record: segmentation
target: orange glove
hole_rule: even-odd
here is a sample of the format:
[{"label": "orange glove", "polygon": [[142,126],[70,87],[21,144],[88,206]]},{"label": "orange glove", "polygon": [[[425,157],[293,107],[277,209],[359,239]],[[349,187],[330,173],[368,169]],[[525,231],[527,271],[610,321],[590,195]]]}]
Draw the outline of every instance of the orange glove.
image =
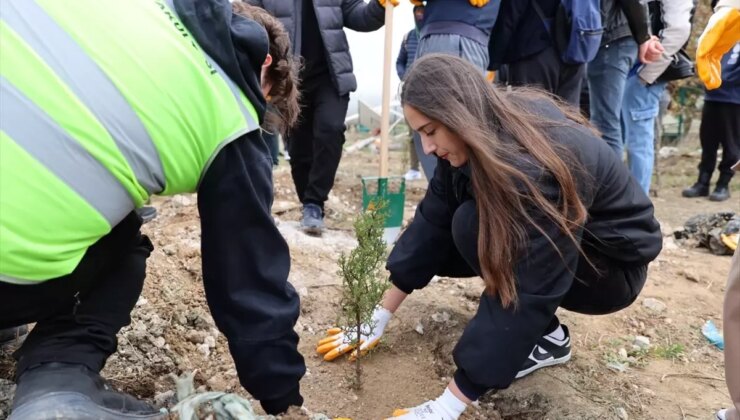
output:
[{"label": "orange glove", "polygon": [[480,8],[483,7],[488,4],[490,0],[469,0],[469,1],[472,6]]},{"label": "orange glove", "polygon": [[721,58],[726,53],[740,40],[740,11],[730,6],[719,6],[711,17],[704,31],[699,39],[696,56],[696,63],[699,76],[709,90],[718,88],[721,84]]},{"label": "orange glove", "polygon": [[379,3],[384,7],[385,7],[388,1],[395,7],[399,5],[399,0],[378,0]]},{"label": "orange glove", "polygon": [[411,5],[418,6],[425,6],[425,0],[408,0],[413,4]]},{"label": "orange glove", "polygon": [[[353,330],[346,328],[332,328],[327,331],[327,337],[318,342],[317,352],[324,355],[324,360],[328,361],[332,361],[344,354],[351,351],[350,360],[356,359],[357,355],[358,340],[356,339],[357,335]],[[392,316],[391,312],[381,307],[377,307],[374,311],[369,325],[362,325],[359,343],[359,350],[363,356],[378,345],[383,334],[386,326]]]}]

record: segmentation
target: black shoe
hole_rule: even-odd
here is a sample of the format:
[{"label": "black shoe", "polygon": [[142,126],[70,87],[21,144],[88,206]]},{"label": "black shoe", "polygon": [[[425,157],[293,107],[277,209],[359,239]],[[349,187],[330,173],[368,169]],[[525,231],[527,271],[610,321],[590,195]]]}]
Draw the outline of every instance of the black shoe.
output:
[{"label": "black shoe", "polygon": [[681,195],[684,197],[691,198],[709,196],[709,186],[711,178],[711,173],[700,172],[697,182],[693,186],[683,190]]},{"label": "black shoe", "polygon": [[303,206],[303,215],[301,223],[301,228],[305,233],[310,235],[321,236],[324,226],[322,210],[317,204],[308,203]]},{"label": "black shoe", "polygon": [[728,186],[717,186],[713,192],[709,196],[709,200],[712,201],[719,202],[724,201],[730,198],[730,192]]},{"label": "black shoe", "polygon": [[18,379],[12,411],[9,420],[42,420],[61,419],[68,420],[77,419],[81,420],[148,419],[165,419],[167,416],[148,404],[129,395],[114,391],[100,376],[83,365],[60,363],[45,363],[22,373]]},{"label": "black shoe", "polygon": [[541,368],[565,363],[571,359],[571,351],[570,338],[568,329],[565,325],[561,325],[565,335],[563,340],[558,340],[550,336],[544,336],[540,338],[521,369],[516,376],[517,380]]},{"label": "black shoe", "polygon": [[28,328],[26,324],[21,326],[4,329],[0,329],[0,347],[16,343],[22,340],[28,333]]}]

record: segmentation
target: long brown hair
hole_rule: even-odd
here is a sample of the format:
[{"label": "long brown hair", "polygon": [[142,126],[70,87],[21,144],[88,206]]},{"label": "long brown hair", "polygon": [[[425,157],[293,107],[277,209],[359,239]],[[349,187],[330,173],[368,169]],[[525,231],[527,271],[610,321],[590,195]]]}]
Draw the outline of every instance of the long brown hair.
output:
[{"label": "long brown hair", "polygon": [[[488,82],[478,68],[459,58],[450,55],[430,54],[416,61],[405,80],[401,96],[402,104],[411,106],[429,118],[438,121],[462,139],[468,148],[468,156],[479,219],[478,252],[483,279],[489,294],[497,294],[505,308],[518,300],[513,267],[527,246],[526,239],[527,227],[533,226],[548,239],[553,247],[557,248],[548,233],[543,230],[532,215],[531,210],[551,221],[581,250],[574,232],[585,223],[587,211],[579,196],[576,181],[573,173],[579,166],[572,155],[563,147],[557,145],[548,137],[546,127],[556,125],[567,125],[567,121],[554,121],[539,114],[530,107],[534,103],[550,103],[559,107],[569,120],[585,122],[579,113],[557,104],[550,96],[531,90],[515,90],[510,93],[501,91]],[[559,196],[556,202],[546,197],[537,185],[521,168],[529,162],[540,167],[557,185]]]},{"label": "long brown hair", "polygon": [[275,128],[284,135],[296,123],[299,113],[298,66],[290,49],[290,39],[288,33],[279,21],[263,9],[240,1],[233,1],[232,10],[239,15],[253,20],[265,28],[270,42],[269,51],[273,61],[267,70],[267,77],[273,84],[267,101],[272,106],[268,108],[268,112],[265,118],[267,127]]}]

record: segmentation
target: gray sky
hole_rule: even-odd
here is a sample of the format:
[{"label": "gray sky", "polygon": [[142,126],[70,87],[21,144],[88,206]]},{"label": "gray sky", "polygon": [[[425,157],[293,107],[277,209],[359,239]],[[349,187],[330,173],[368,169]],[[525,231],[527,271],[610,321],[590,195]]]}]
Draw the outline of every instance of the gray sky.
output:
[{"label": "gray sky", "polygon": [[[354,115],[357,111],[357,102],[358,98],[372,106],[380,105],[382,92],[383,58],[384,38],[385,30],[382,28],[372,33],[361,33],[345,29],[347,36],[354,65],[354,72],[358,81],[358,88],[356,92],[352,93],[348,113]],[[395,69],[395,61],[404,35],[414,27],[413,6],[408,0],[400,0],[400,4],[395,8],[393,23],[393,42],[391,70],[392,77],[391,92],[394,97],[397,93],[399,81]]]}]

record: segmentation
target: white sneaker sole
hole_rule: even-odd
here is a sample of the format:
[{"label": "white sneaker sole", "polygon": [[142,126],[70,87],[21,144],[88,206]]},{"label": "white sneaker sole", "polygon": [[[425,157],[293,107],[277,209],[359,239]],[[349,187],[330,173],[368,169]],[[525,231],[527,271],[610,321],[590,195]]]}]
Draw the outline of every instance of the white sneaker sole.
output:
[{"label": "white sneaker sole", "polygon": [[533,366],[525,370],[521,371],[516,375],[516,379],[521,378],[539,369],[546,367],[567,363],[571,358],[572,353],[568,353],[567,355],[560,358],[555,359],[555,358],[544,361]]}]

